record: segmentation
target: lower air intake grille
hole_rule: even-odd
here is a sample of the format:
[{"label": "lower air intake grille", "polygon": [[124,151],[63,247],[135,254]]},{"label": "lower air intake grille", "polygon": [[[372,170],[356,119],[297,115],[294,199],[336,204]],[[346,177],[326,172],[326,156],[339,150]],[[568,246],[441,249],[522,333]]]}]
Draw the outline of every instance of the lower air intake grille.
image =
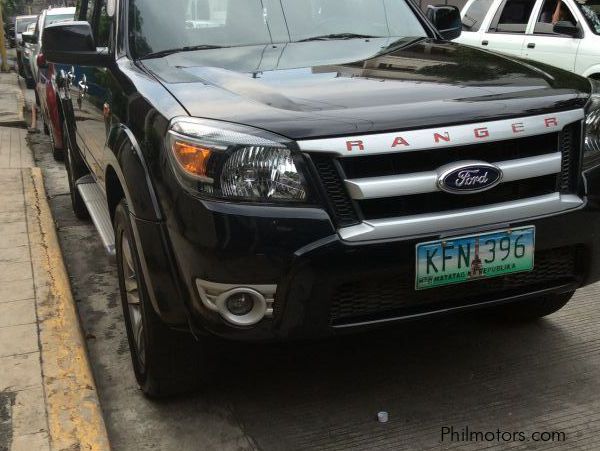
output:
[{"label": "lower air intake grille", "polygon": [[464,306],[553,287],[577,281],[577,247],[567,247],[537,252],[535,259],[535,267],[533,271],[466,283],[460,286],[449,286],[420,291],[414,291],[414,274],[399,274],[393,277],[386,276],[355,281],[341,285],[334,291],[330,313],[331,324],[335,326],[411,315],[439,309]]}]

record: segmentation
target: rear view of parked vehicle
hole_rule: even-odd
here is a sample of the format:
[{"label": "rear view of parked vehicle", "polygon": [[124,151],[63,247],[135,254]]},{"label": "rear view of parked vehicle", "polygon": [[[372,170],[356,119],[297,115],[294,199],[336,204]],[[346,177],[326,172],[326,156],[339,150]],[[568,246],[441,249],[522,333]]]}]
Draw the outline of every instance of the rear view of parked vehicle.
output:
[{"label": "rear view of parked vehicle", "polygon": [[23,50],[21,58],[22,63],[23,75],[27,88],[32,90],[35,86],[35,81],[31,62],[35,44],[35,29],[38,22],[28,25],[27,31],[22,34],[23,46]]},{"label": "rear view of parked vehicle", "polygon": [[14,26],[15,34],[15,39],[16,55],[18,71],[19,75],[23,77],[25,76],[23,66],[22,55],[24,48],[23,38],[22,37],[23,33],[27,31],[28,26],[36,23],[37,16],[33,15],[26,16],[19,16],[15,18]]},{"label": "rear view of parked vehicle", "polygon": [[[72,20],[76,9],[72,7],[70,8],[54,8],[45,10],[37,17],[33,31],[28,31],[22,35],[26,47],[24,53],[23,62],[26,84],[28,88],[33,89],[36,87],[38,81],[39,73],[37,61],[37,55],[41,52],[43,31],[45,27],[51,24],[65,21]],[[36,100],[39,105],[39,99]]]},{"label": "rear view of parked vehicle", "polygon": [[45,28],[52,24],[72,20],[75,14],[75,8],[56,8],[45,10],[41,13],[35,32],[36,43],[32,52],[32,70],[36,83],[36,95],[43,122],[44,132],[51,137],[54,158],[58,160],[63,158],[62,123],[59,112],[59,101],[57,91],[56,79],[57,71],[69,70],[69,66],[58,66],[47,62],[43,52],[42,39]]},{"label": "rear view of parked vehicle", "polygon": [[600,79],[600,0],[469,0],[462,11],[463,34],[455,41],[462,43],[500,52],[552,65],[588,77]]},{"label": "rear view of parked vehicle", "polygon": [[37,16],[16,16],[14,25],[15,35],[15,46],[17,50],[17,64],[19,71],[19,75],[23,76],[23,68],[21,59],[21,55],[23,51],[23,35],[27,30],[28,26],[35,23]]}]

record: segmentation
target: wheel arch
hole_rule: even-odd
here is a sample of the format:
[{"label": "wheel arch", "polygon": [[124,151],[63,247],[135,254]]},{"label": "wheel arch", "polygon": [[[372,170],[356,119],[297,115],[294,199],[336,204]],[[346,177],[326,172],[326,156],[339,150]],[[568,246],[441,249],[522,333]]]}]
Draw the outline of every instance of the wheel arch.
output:
[{"label": "wheel arch", "polygon": [[[128,210],[131,215],[131,223],[136,247],[140,260],[142,273],[146,284],[150,301],[155,311],[164,322],[179,327],[188,327],[189,315],[180,286],[171,247],[164,228],[163,219],[147,165],[135,136],[126,126],[121,125],[112,129],[109,138],[108,145],[111,151],[107,152],[107,161],[105,169],[105,182],[106,196],[110,215],[113,222],[117,207],[122,199],[126,199]],[[160,285],[154,285],[157,279],[161,280]]]},{"label": "wheel arch", "polygon": [[108,166],[106,170],[105,179],[105,183],[107,202],[111,219],[114,221],[115,212],[118,205],[122,199],[126,197],[123,186],[116,171],[113,166]]},{"label": "wheel arch", "polygon": [[105,171],[105,185],[109,210],[112,218],[119,202],[123,197],[127,200],[129,211],[138,218],[151,221],[162,221],[162,215],[147,165],[138,142],[134,135],[125,125],[121,124],[113,129],[109,137],[108,146],[111,151],[107,153],[107,159]]}]

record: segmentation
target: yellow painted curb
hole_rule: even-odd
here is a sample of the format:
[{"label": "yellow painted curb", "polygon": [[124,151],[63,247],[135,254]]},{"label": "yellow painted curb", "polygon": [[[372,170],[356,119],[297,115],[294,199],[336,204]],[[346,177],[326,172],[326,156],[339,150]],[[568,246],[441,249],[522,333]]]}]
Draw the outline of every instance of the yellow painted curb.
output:
[{"label": "yellow painted curb", "polygon": [[23,169],[27,211],[28,232],[31,244],[41,349],[42,368],[51,450],[85,450],[104,451],[110,449],[108,438],[77,312],[50,209],[47,200],[40,168]]}]

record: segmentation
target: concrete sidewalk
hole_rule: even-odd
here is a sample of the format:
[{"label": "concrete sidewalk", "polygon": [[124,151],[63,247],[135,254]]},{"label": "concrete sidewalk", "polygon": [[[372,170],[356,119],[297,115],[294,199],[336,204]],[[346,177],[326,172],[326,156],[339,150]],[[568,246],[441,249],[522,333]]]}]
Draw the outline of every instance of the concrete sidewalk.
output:
[{"label": "concrete sidewalk", "polygon": [[[24,188],[23,171],[11,165],[7,169],[3,164],[0,173],[1,194],[0,200],[0,450],[49,450],[49,438],[42,380],[41,359],[37,321],[31,252],[27,227]],[[0,136],[12,135],[24,139],[20,130],[0,129]]]},{"label": "concrete sidewalk", "polygon": [[32,156],[26,141],[27,130],[2,126],[15,120],[22,121],[22,95],[14,73],[0,76],[0,92],[12,95],[0,95],[0,451],[39,450],[101,450],[110,449],[93,378],[90,369],[77,315],[44,189],[40,170],[34,167]]},{"label": "concrete sidewalk", "polygon": [[0,73],[0,126],[24,126],[23,107],[25,106],[23,93],[18,83],[18,78],[17,74],[13,72],[5,73]]}]

